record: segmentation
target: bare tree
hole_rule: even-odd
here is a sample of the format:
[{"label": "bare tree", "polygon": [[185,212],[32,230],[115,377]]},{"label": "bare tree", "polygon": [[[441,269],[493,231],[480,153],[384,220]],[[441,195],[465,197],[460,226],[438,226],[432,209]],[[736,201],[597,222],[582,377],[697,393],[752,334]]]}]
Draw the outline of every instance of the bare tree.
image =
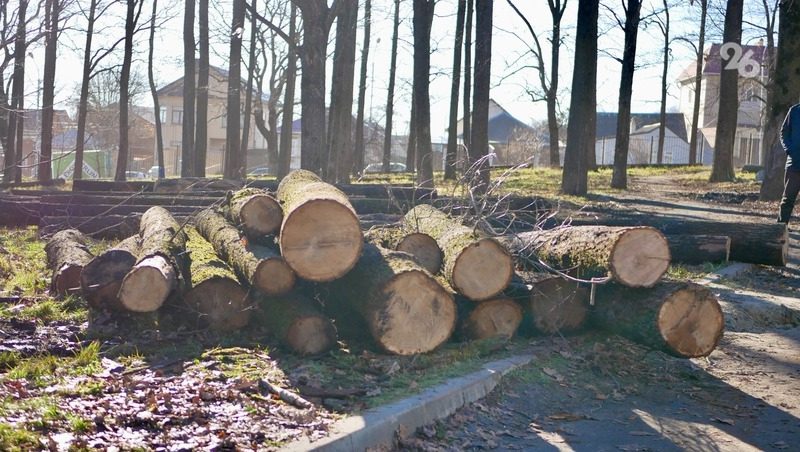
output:
[{"label": "bare tree", "polygon": [[[251,118],[253,109],[252,97],[255,72],[256,48],[257,22],[254,14],[250,14],[250,46],[248,52],[247,77],[245,96],[245,102],[243,116],[241,146],[240,151],[242,155],[247,155],[248,150]],[[256,5],[254,1],[253,8],[255,10]]]},{"label": "bare tree", "polygon": [[[126,178],[127,163],[129,155],[128,127],[129,107],[129,84],[133,54],[133,37],[143,5],[143,0],[126,0],[126,16],[123,61],[120,76],[119,113],[119,146],[117,162],[115,174],[115,180],[123,182]],[[82,168],[76,168],[76,170],[82,170]]]},{"label": "bare tree", "polygon": [[702,77],[706,31],[706,23],[708,12],[708,0],[699,0],[700,12],[700,25],[696,50],[696,58],[694,96],[689,154],[689,164],[698,164],[698,156],[697,152],[700,135],[699,114],[700,110]]},{"label": "bare tree", "polygon": [[671,42],[670,27],[670,7],[667,0],[662,0],[663,4],[663,19],[657,16],[655,22],[661,32],[663,39],[663,54],[662,67],[661,92],[659,130],[659,134],[657,150],[657,163],[662,165],[663,161],[666,125],[666,106],[668,90],[668,72],[670,56],[671,52],[670,47]]},{"label": "bare tree", "polygon": [[[155,39],[156,22],[158,7],[158,0],[153,0],[153,4],[150,25],[148,61],[148,81],[154,108],[154,118],[156,137],[156,158],[158,170],[157,179],[163,179],[165,175],[164,149],[161,116],[161,112],[154,75],[153,65],[155,45],[154,44]],[[91,0],[93,4],[96,0]]]},{"label": "bare tree", "polygon": [[399,13],[400,7],[400,0],[394,0],[394,11],[393,32],[389,73],[389,82],[387,92],[386,117],[384,131],[385,129],[383,149],[382,172],[390,172],[391,147],[392,139],[394,100],[394,96],[396,77],[396,71],[398,44],[399,25],[400,21]]},{"label": "bare tree", "polygon": [[246,165],[246,156],[241,155],[240,148],[240,116],[241,94],[241,52],[245,13],[244,0],[234,0],[231,26],[230,31],[230,55],[228,75],[226,132],[226,140],[223,176],[228,179],[239,179],[243,177],[242,170]]},{"label": "bare tree", "polygon": [[10,153],[12,157],[10,166],[6,157],[6,167],[4,174],[4,182],[21,182],[22,142],[24,123],[24,117],[22,113],[24,106],[24,86],[25,56],[27,47],[26,38],[26,23],[28,0],[20,0],[17,12],[17,29],[14,41],[14,57],[13,84],[10,105],[11,109],[9,114],[8,127],[5,148],[6,156]]},{"label": "bare tree", "polygon": [[297,28],[296,24],[297,20],[296,6],[292,4],[291,7],[289,29],[289,36],[291,43],[288,50],[286,72],[286,82],[283,106],[278,170],[278,179],[283,178],[290,170],[292,146],[292,129],[295,95],[295,86],[297,67],[297,55],[296,51],[297,37]]},{"label": "bare tree", "polygon": [[354,83],[356,32],[358,17],[358,0],[342,0],[337,22],[336,37],[332,75],[330,113],[328,133],[328,146],[327,171],[324,172],[326,180],[334,182],[348,182],[353,160],[352,122],[352,106]]},{"label": "bare tree", "polygon": [[198,0],[198,29],[199,33],[198,46],[199,54],[197,76],[196,105],[196,121],[194,145],[194,175],[200,177],[205,177],[208,142],[207,134],[208,116],[209,80],[209,33],[208,0]]},{"label": "bare tree", "polygon": [[[431,119],[430,112],[429,82],[430,74],[430,37],[435,5],[435,0],[414,0],[414,13],[413,17],[414,39],[413,102],[416,114],[415,121],[411,126],[416,129],[417,175],[416,182],[418,186],[433,187],[433,176],[432,149],[430,123]],[[488,4],[493,0],[486,0]]]},{"label": "bare tree", "polygon": [[457,9],[456,20],[456,29],[454,47],[453,66],[451,86],[450,108],[449,115],[448,139],[445,159],[444,172],[444,179],[453,180],[456,178],[456,162],[458,146],[457,137],[458,109],[459,105],[460,79],[463,39],[464,23],[466,8],[466,0],[459,0]]},{"label": "bare tree", "polygon": [[194,142],[196,83],[195,46],[194,30],[195,22],[195,0],[185,0],[183,31],[183,58],[184,68],[183,91],[182,137],[181,144],[181,176],[186,177],[194,175],[195,165],[195,151]]},{"label": "bare tree", "polygon": [[463,107],[462,140],[469,153],[471,134],[472,106],[472,70],[472,36],[474,3],[476,0],[467,0],[467,8],[465,20],[464,55],[465,60],[464,65],[464,90]]},{"label": "bare tree", "polygon": [[46,29],[45,48],[45,61],[42,100],[43,100],[42,111],[41,138],[40,160],[38,166],[38,180],[42,182],[48,182],[52,180],[52,146],[54,111],[54,95],[58,40],[62,6],[61,0],[45,0],[45,25]]},{"label": "bare tree", "polygon": [[472,181],[472,189],[482,193],[487,191],[490,177],[489,162],[485,157],[489,154],[488,116],[490,92],[492,37],[493,0],[483,0],[476,3],[476,26],[474,92],[472,117],[473,125],[469,147],[470,162],[476,171],[476,175]]},{"label": "bare tree", "polygon": [[352,173],[356,174],[364,168],[365,160],[364,126],[365,104],[368,64],[368,59],[370,43],[371,21],[371,0],[365,0],[364,9],[364,34],[361,53],[361,59],[360,76],[358,94],[355,137],[355,153]]}]

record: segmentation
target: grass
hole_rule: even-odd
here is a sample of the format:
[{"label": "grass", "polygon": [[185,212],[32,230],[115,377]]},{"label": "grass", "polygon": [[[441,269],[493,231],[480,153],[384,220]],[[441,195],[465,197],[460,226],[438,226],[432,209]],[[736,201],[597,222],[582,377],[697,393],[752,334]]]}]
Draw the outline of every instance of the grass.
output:
[{"label": "grass", "polygon": [[0,423],[0,450],[12,452],[32,450],[37,450],[42,447],[39,440],[40,436],[33,432],[24,429],[18,428],[6,423]]}]

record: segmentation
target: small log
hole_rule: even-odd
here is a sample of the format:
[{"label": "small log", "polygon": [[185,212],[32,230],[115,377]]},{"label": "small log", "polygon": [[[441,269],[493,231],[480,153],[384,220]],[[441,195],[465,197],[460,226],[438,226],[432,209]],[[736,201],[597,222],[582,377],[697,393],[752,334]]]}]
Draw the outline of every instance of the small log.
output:
[{"label": "small log", "polygon": [[51,237],[45,247],[48,268],[52,271],[51,289],[57,294],[61,296],[79,291],[81,286],[80,281],[80,274],[84,267],[92,260],[93,256],[88,248],[86,239],[78,230],[68,229],[56,233]]},{"label": "small log", "polygon": [[718,300],[708,289],[694,283],[672,282],[664,282],[651,289],[634,289],[615,284],[608,284],[597,288],[595,307],[591,311],[591,320],[600,326],[649,347],[664,351],[675,356],[688,358],[707,356],[716,348],[722,336],[724,328],[724,318]]},{"label": "small log", "polygon": [[364,251],[356,266],[343,277],[328,284],[330,295],[325,306],[338,320],[354,311],[365,323],[373,338],[380,347],[390,353],[401,355],[410,355],[431,351],[448,339],[453,332],[457,318],[456,308],[452,295],[406,253],[382,249],[368,242],[364,247]]},{"label": "small log", "polygon": [[526,272],[516,277],[506,292],[524,306],[527,315],[525,322],[539,332],[547,335],[572,333],[582,329],[587,319],[589,292],[588,288],[575,282],[552,274]]},{"label": "small log", "polygon": [[133,267],[136,263],[140,245],[140,237],[136,234],[126,239],[92,259],[84,268],[81,274],[81,290],[84,298],[91,308],[99,309],[119,310],[123,309],[118,297],[120,287],[125,276]]},{"label": "small log", "polygon": [[336,345],[337,337],[336,329],[330,319],[322,313],[317,304],[310,299],[297,294],[292,293],[276,297],[259,296],[258,300],[264,315],[259,319],[275,337],[294,352],[304,356],[320,354],[331,349]]},{"label": "small log", "polygon": [[519,304],[507,297],[499,297],[478,302],[467,300],[458,301],[460,332],[461,336],[468,340],[477,340],[491,338],[510,338],[514,336],[523,318],[523,311]]},{"label": "small log", "polygon": [[275,198],[269,195],[265,191],[254,188],[244,188],[230,194],[223,206],[223,213],[228,220],[236,225],[240,225],[247,236],[253,238],[275,233],[279,230],[283,217],[282,208]]},{"label": "small log", "polygon": [[569,272],[580,278],[610,277],[620,283],[630,287],[650,287],[660,280],[670,264],[670,255],[667,241],[656,228],[645,227],[573,226],[541,231],[532,231],[505,237],[501,240],[516,256],[526,259],[531,258],[543,262],[556,270]]},{"label": "small log", "polygon": [[730,254],[731,239],[727,236],[711,235],[670,235],[666,237],[668,241],[672,262],[691,265],[709,262],[716,263],[720,262],[724,263],[728,261]]},{"label": "small log", "polygon": [[240,232],[221,215],[211,210],[204,210],[195,219],[196,226],[201,235],[212,244],[219,256],[231,266],[239,278],[268,295],[278,295],[288,292],[294,286],[296,278],[294,272],[276,250],[267,246],[256,244],[240,237]]},{"label": "small log", "polygon": [[211,244],[192,228],[187,228],[186,250],[190,257],[191,288],[184,294],[184,302],[197,317],[200,323],[217,331],[235,331],[247,325],[249,321],[252,308],[247,293],[239,284],[234,273],[227,264],[217,257]]},{"label": "small log", "polygon": [[357,263],[363,244],[363,239],[358,218],[347,197],[340,191],[331,185],[324,182],[312,172],[304,170],[295,170],[284,177],[278,188],[277,197],[283,207],[284,215],[279,237],[281,253],[288,264],[300,277],[317,282],[331,281],[347,273]]},{"label": "small log", "polygon": [[262,378],[258,380],[258,388],[262,391],[277,395],[281,400],[298,408],[303,409],[308,409],[313,407],[313,404],[302,397],[290,391],[272,384]]},{"label": "small log", "polygon": [[471,228],[462,225],[434,207],[427,205],[418,205],[406,214],[403,221],[404,230],[424,233],[435,239],[443,253],[442,273],[454,290],[473,300],[484,300],[498,295],[509,283],[513,274],[513,262],[510,254],[497,240],[483,236]]},{"label": "small log", "polygon": [[141,218],[140,227],[141,246],[137,262],[123,280],[118,297],[125,309],[134,312],[151,312],[159,309],[174,290],[181,290],[185,280],[183,274],[186,268],[185,247],[186,236],[181,227],[168,211],[162,207],[156,206],[147,210]]},{"label": "small log", "polygon": [[421,266],[434,275],[439,272],[442,262],[442,252],[438,244],[435,239],[426,233],[405,231],[401,228],[395,227],[375,227],[365,232],[365,238],[379,246],[392,250],[405,252],[413,256]]}]

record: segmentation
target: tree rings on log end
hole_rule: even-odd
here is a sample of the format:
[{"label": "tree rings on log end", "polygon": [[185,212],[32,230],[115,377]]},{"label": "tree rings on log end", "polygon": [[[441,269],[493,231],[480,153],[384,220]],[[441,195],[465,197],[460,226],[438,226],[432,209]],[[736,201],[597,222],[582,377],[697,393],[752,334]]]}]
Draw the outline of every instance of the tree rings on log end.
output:
[{"label": "tree rings on log end", "polygon": [[123,278],[118,297],[124,309],[134,312],[153,312],[161,307],[177,284],[175,270],[166,258],[159,255],[153,255],[142,260]]},{"label": "tree rings on log end", "polygon": [[395,249],[401,251],[411,254],[420,266],[421,266],[432,274],[438,273],[441,267],[442,261],[442,252],[438,244],[434,238],[427,234],[417,232],[413,232],[404,236],[397,245]]},{"label": "tree rings on log end", "polygon": [[333,280],[348,272],[357,262],[363,246],[363,238],[358,218],[351,209],[337,201],[328,199],[312,199],[294,209],[285,218],[281,228],[280,241],[281,254],[292,269],[302,278],[317,282],[324,282]]},{"label": "tree rings on log end", "polygon": [[123,279],[136,263],[136,257],[128,250],[112,249],[98,256],[85,266],[81,274],[81,287],[82,293],[90,307],[97,309],[119,309],[118,293]]},{"label": "tree rings on log end", "polygon": [[64,295],[76,293],[81,289],[80,276],[84,267],[82,266],[65,263],[64,265],[55,272],[53,287],[58,295]]},{"label": "tree rings on log end", "polygon": [[292,289],[295,283],[296,277],[294,272],[282,257],[273,257],[275,258],[264,259],[259,262],[253,278],[252,284],[267,295],[280,295],[286,293]]},{"label": "tree rings on log end", "polygon": [[653,227],[637,227],[626,230],[615,245],[609,260],[609,266],[611,273],[620,283],[629,287],[651,287],[659,281],[670,265],[670,253],[668,243],[663,234]]},{"label": "tree rings on log end", "polygon": [[483,238],[468,245],[458,256],[453,267],[452,276],[452,283],[455,290],[472,300],[484,300],[495,296],[508,286],[514,271],[513,261],[509,252],[496,240],[489,238]]},{"label": "tree rings on log end", "polygon": [[206,280],[191,289],[184,297],[184,301],[197,315],[201,323],[217,331],[234,331],[247,325],[250,318],[251,306],[245,290],[235,281],[222,277],[215,277]]},{"label": "tree rings on log end", "polygon": [[400,355],[411,355],[431,351],[448,339],[453,332],[457,318],[456,306],[452,296],[430,276],[420,270],[411,270],[400,273],[384,286],[382,292],[388,300],[370,314],[373,318],[368,320],[374,339],[388,352]]},{"label": "tree rings on log end", "polygon": [[574,332],[582,328],[586,320],[588,312],[587,300],[588,296],[588,289],[575,283],[560,277],[553,276],[537,282],[532,286],[529,304],[533,325],[539,332],[547,334],[566,333]]},{"label": "tree rings on log end", "polygon": [[316,355],[324,352],[332,348],[336,343],[337,332],[329,319],[321,315],[319,316],[307,316],[296,319],[288,329],[286,338],[286,342],[293,351],[302,355]]},{"label": "tree rings on log end", "polygon": [[510,338],[514,336],[523,318],[522,308],[515,301],[505,297],[478,302],[461,325],[461,333],[470,340],[493,338]]},{"label": "tree rings on log end", "polygon": [[283,212],[279,203],[271,196],[264,194],[258,194],[250,197],[244,202],[239,213],[239,221],[242,225],[245,233],[252,238],[274,233],[280,228],[283,216]]},{"label": "tree rings on log end", "polygon": [[658,311],[656,320],[662,336],[669,349],[679,356],[690,358],[706,356],[716,348],[722,336],[724,328],[724,317],[717,299],[707,288],[691,284],[670,294]]}]

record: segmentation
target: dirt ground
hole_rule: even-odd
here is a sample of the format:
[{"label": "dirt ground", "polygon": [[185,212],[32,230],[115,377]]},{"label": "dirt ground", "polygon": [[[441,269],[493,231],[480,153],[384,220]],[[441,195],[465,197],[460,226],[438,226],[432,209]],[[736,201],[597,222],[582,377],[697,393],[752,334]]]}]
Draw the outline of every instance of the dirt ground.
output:
[{"label": "dirt ground", "polygon": [[[401,449],[440,450],[621,450],[625,451],[712,450],[736,451],[757,450],[798,450],[800,446],[800,233],[800,225],[790,227],[790,264],[784,268],[758,267],[734,277],[703,282],[718,296],[726,316],[726,331],[718,348],[708,358],[683,360],[646,350],[621,338],[589,335],[552,339],[537,345],[538,352],[532,364],[512,374],[487,398],[464,408],[445,420],[418,430],[411,438],[398,444]],[[753,193],[731,193],[697,196],[691,188],[679,186],[666,176],[652,180],[631,182],[640,188],[619,196],[603,196],[599,201],[616,203],[642,212],[670,210],[685,215],[741,221],[756,217],[774,218],[777,204],[757,202]]]}]

